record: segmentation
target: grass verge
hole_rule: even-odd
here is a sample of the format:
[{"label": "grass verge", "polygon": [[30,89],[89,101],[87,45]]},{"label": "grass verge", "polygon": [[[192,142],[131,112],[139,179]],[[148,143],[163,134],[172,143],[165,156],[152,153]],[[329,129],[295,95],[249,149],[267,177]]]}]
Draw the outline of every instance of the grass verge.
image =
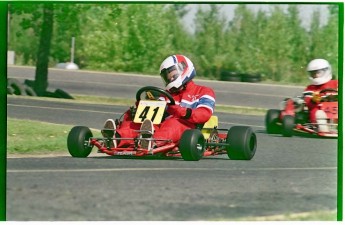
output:
[{"label": "grass verge", "polygon": [[334,209],[333,211],[318,211],[308,212],[289,214],[275,215],[271,216],[261,217],[248,217],[236,219],[239,221],[337,221],[337,213]]},{"label": "grass verge", "polygon": [[67,153],[67,137],[68,133],[73,126],[71,125],[62,125],[36,121],[15,119],[7,118],[7,154],[39,154],[62,153]]}]

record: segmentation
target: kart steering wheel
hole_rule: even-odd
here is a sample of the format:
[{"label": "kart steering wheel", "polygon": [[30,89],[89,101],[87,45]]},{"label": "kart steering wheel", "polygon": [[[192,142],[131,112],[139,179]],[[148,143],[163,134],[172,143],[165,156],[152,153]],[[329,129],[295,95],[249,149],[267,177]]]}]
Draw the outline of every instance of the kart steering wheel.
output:
[{"label": "kart steering wheel", "polygon": [[[338,90],[333,88],[326,88],[324,89],[319,92],[323,97],[322,101],[325,102],[331,102],[338,101]],[[337,94],[332,94],[332,93],[336,93]]]},{"label": "kart steering wheel", "polygon": [[319,93],[321,94],[327,92],[337,92],[338,94],[338,90],[334,88],[328,88],[321,90]]},{"label": "kart steering wheel", "polygon": [[143,92],[147,92],[152,91],[157,92],[161,94],[165,97],[169,99],[170,101],[171,102],[167,104],[170,105],[175,105],[175,101],[173,97],[172,97],[170,93],[165,90],[164,89],[153,86],[146,86],[139,89],[136,94],[136,100],[139,101],[141,100],[141,95]]}]

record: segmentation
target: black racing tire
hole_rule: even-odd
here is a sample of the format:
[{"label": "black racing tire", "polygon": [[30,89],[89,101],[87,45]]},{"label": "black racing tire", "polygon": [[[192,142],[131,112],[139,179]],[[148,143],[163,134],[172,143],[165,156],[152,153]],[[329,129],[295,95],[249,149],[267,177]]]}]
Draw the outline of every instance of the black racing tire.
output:
[{"label": "black racing tire", "polygon": [[26,94],[24,85],[21,82],[14,78],[8,78],[7,81],[7,87],[9,87],[13,88],[14,92],[12,92],[16,95],[24,95]]},{"label": "black racing tire", "polygon": [[295,119],[294,117],[290,115],[287,115],[283,117],[282,122],[282,135],[286,137],[290,137],[294,134],[293,133],[295,126]]},{"label": "black racing tire", "polygon": [[257,83],[261,81],[259,78],[245,77],[247,78],[242,78],[242,82],[255,83]]},{"label": "black racing tire", "polygon": [[44,97],[58,98],[55,93],[56,92],[46,91],[41,95]]},{"label": "black racing tire", "polygon": [[27,86],[26,85],[25,90],[26,95],[31,96],[37,96],[36,92],[29,86]]},{"label": "black racing tire", "polygon": [[227,139],[226,141],[228,145],[227,148],[227,154],[230,159],[235,160],[251,160],[255,154],[256,153],[257,143],[257,138],[251,127],[245,126],[232,126],[228,131],[227,135]]},{"label": "black racing tire", "polygon": [[280,110],[276,109],[269,109],[266,114],[265,120],[266,132],[269,134],[280,134],[281,132],[281,127],[276,123],[279,122]]},{"label": "black racing tire", "polygon": [[35,81],[33,80],[25,79],[24,82],[25,85],[30,87],[33,88],[35,87]]},{"label": "black racing tire", "polygon": [[261,75],[259,74],[242,74],[242,82],[252,82],[252,83],[256,82],[260,82],[261,80]]},{"label": "black racing tire", "polygon": [[72,157],[84,158],[88,156],[91,152],[93,146],[89,146],[88,144],[89,138],[93,137],[91,130],[87,127],[83,126],[74,126],[68,134],[67,143],[68,150]]},{"label": "black racing tire", "polygon": [[234,71],[230,71],[222,70],[220,76],[220,80],[224,81],[228,81],[241,82],[241,75],[238,73]]},{"label": "black racing tire", "polygon": [[56,97],[57,98],[72,99],[74,99],[70,94],[65,91],[61,89],[56,89],[54,93],[54,94]]},{"label": "black racing tire", "polygon": [[14,89],[12,87],[8,86],[7,89],[7,94],[14,95]]},{"label": "black racing tire", "polygon": [[179,150],[183,159],[187,161],[199,161],[203,156],[205,149],[205,140],[203,135],[200,130],[196,129],[189,129],[191,130],[186,130],[182,135],[181,140],[180,138]]}]

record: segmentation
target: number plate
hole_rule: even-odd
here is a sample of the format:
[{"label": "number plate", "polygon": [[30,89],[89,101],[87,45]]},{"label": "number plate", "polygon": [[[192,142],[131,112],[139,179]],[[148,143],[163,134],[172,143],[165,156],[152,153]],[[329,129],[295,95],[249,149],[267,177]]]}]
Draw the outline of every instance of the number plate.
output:
[{"label": "number plate", "polygon": [[145,119],[150,119],[153,123],[154,124],[160,124],[162,120],[164,113],[166,105],[166,101],[148,101],[144,100],[146,101],[140,101],[135,115],[134,122],[138,123],[142,123]]},{"label": "number plate", "polygon": [[326,113],[330,119],[337,119],[338,117],[338,102],[325,102],[321,104],[321,109],[326,112]]}]

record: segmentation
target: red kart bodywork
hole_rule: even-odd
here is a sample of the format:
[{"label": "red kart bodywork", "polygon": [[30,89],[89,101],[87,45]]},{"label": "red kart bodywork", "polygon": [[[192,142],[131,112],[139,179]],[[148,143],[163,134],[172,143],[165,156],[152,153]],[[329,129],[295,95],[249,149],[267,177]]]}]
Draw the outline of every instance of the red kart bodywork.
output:
[{"label": "red kart bodywork", "polygon": [[[73,157],[86,157],[90,154],[93,147],[97,148],[99,153],[104,153],[113,156],[144,156],[155,155],[163,157],[181,157],[185,160],[190,161],[197,161],[206,156],[211,156],[227,154],[230,159],[241,160],[251,160],[256,151],[256,135],[250,127],[244,126],[234,126],[229,129],[207,128],[194,129],[186,130],[183,134],[179,142],[174,143],[170,140],[157,139],[151,138],[142,138],[139,130],[137,138],[117,138],[113,137],[109,138],[101,137],[99,138],[93,137],[91,130],[87,127],[83,126],[74,126],[69,133],[67,142],[68,150]],[[141,147],[140,142],[142,140],[159,141],[166,141],[163,146],[151,149],[146,149]],[[135,143],[125,147],[114,147],[112,142],[117,139],[123,139],[131,140]],[[207,138],[202,132],[203,131],[209,132],[209,137]],[[217,133],[220,131],[227,131],[222,133]]]},{"label": "red kart bodywork", "polygon": [[[107,141],[102,138],[90,138],[89,144],[98,148],[98,152],[116,156],[127,155],[135,156],[156,155],[164,156],[169,157],[182,157],[180,152],[178,143],[173,143],[167,139],[167,143],[163,146],[155,148],[151,150],[144,149],[140,147],[139,142],[142,138],[138,137],[133,139],[135,144],[127,147],[111,147],[105,143]],[[220,149],[221,146],[225,146],[227,144],[222,144],[218,142],[211,144],[211,140],[205,140],[209,144],[203,153],[203,156],[211,156],[223,154],[227,154],[226,149]],[[225,142],[227,134],[226,133],[218,134],[219,141]],[[153,141],[159,141],[156,139],[150,139]]]},{"label": "red kart bodywork", "polygon": [[[74,126],[68,134],[67,145],[69,153],[74,157],[86,157],[90,154],[93,147],[97,148],[98,152],[113,156],[136,156],[157,155],[166,157],[179,156],[188,161],[198,161],[204,156],[212,156],[216,155],[227,154],[230,159],[243,160],[251,160],[256,151],[257,143],[256,135],[250,127],[246,126],[234,126],[229,129],[218,129],[218,116],[213,116],[204,124],[198,124],[196,129],[186,129],[179,141],[175,143],[171,140],[167,140],[143,137],[141,133],[146,131],[137,130],[138,135],[134,138],[116,137],[115,133],[115,129],[102,129],[103,132],[110,132],[110,135],[105,135],[108,137],[94,137],[90,129],[85,126]],[[174,100],[169,93],[162,89],[151,86],[147,86],[138,90],[136,97],[138,104],[133,117],[134,123],[139,123],[148,118],[152,121],[157,118],[158,113],[150,114],[151,111],[157,112],[160,110],[164,112],[165,104],[152,98],[148,101],[144,100],[142,95],[154,97],[156,92],[170,99],[170,104],[175,104]],[[140,143],[144,140],[155,143],[156,141],[165,142],[162,146],[151,149],[142,148]],[[113,140],[130,140],[134,144],[124,147],[114,147]],[[117,119],[115,122],[117,127],[121,125],[121,121]],[[147,113],[142,113],[143,108]],[[141,107],[144,103],[145,106]],[[162,120],[160,119],[157,124]]]},{"label": "red kart bodywork", "polygon": [[[306,132],[312,134],[316,134],[317,136],[324,137],[338,137],[338,102],[324,102],[319,104],[319,109],[323,110],[327,115],[328,124],[329,130],[328,132],[322,132],[315,129],[312,129],[307,126],[304,125],[299,123],[296,124],[296,131]],[[313,124],[316,125],[318,124]]]},{"label": "red kart bodywork", "polygon": [[[271,109],[267,111],[265,124],[266,126],[267,133],[281,133],[285,136],[292,136],[292,134],[297,132],[315,135],[319,137],[338,137],[338,105],[337,94],[328,93],[328,95],[324,95],[321,101],[318,105],[318,109],[322,110],[326,113],[327,117],[327,121],[328,131],[321,131],[318,129],[319,123],[311,123],[309,120],[310,117],[309,112],[302,97],[292,98],[285,99],[282,109]],[[303,102],[298,105],[296,102],[299,101]],[[330,92],[334,92],[333,88]]]}]

